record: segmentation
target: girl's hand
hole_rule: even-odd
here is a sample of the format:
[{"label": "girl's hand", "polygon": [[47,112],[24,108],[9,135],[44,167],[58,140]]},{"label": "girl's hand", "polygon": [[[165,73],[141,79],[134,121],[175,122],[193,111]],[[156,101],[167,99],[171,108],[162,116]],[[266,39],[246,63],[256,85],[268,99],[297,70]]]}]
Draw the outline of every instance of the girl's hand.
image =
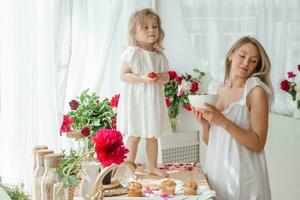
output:
[{"label": "girl's hand", "polygon": [[142,78],[144,83],[153,84],[155,84],[157,81],[158,77],[150,78],[152,77],[147,76],[143,76],[140,78]]},{"label": "girl's hand", "polygon": [[157,73],[157,83],[160,84],[166,84],[169,80],[169,74],[167,73]]},{"label": "girl's hand", "polygon": [[223,127],[224,124],[227,119],[215,106],[205,103],[205,107],[201,109],[200,109],[202,113],[202,117],[208,121],[210,123],[216,124],[217,125]]},{"label": "girl's hand", "polygon": [[195,116],[197,120],[203,127],[208,127],[209,125],[209,123],[203,116],[202,110],[201,112],[200,110],[193,107],[192,106],[192,111]]}]

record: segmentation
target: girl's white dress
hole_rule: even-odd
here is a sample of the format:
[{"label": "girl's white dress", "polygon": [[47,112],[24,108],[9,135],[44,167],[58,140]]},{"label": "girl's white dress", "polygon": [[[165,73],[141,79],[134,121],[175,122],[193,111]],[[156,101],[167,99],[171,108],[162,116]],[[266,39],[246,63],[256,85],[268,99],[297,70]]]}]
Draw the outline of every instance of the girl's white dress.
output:
[{"label": "girl's white dress", "polygon": [[[230,136],[230,134],[220,127],[215,125],[211,125],[209,135],[209,140],[207,148],[206,164],[205,169],[208,179],[210,185],[216,192],[218,199],[223,200],[270,200],[271,196],[265,155],[264,151],[257,153],[243,146]],[[252,77],[247,80],[245,86],[243,98],[240,101],[231,103],[229,107],[222,112],[226,117],[244,129],[248,130],[250,129],[249,118],[249,111],[246,102],[246,97],[253,88],[258,87],[262,87],[268,94],[271,100],[271,93],[269,88],[258,78]],[[209,88],[209,93],[217,93],[220,83],[213,82]]]},{"label": "girl's white dress", "polygon": [[[153,138],[151,137],[159,138],[162,133],[170,132],[170,127],[164,91],[164,86],[161,84],[133,83],[128,83],[122,82],[122,88],[118,105],[117,124],[117,128],[121,133],[135,136],[139,136],[143,138]],[[167,73],[169,68],[167,59],[162,52],[151,52],[138,47],[128,47],[121,57],[121,65],[125,64],[125,63],[129,65],[133,74],[147,76],[150,71]]]}]

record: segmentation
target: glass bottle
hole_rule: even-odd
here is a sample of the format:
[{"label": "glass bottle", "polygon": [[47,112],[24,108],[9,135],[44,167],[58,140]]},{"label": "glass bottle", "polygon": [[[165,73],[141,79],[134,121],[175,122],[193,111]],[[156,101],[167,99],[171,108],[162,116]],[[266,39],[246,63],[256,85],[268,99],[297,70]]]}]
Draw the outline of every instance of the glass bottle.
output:
[{"label": "glass bottle", "polygon": [[36,161],[37,165],[35,170],[33,174],[33,187],[32,196],[32,200],[41,200],[41,179],[45,171],[44,162],[44,156],[48,154],[52,154],[53,152],[52,150],[44,149],[42,150],[40,150],[36,151]]},{"label": "glass bottle", "polygon": [[36,153],[38,150],[47,149],[48,149],[48,147],[44,145],[38,145],[34,147],[33,148],[33,174],[36,168]]},{"label": "glass bottle", "polygon": [[58,176],[55,171],[58,166],[59,162],[63,157],[63,155],[61,154],[46,154],[44,158],[45,168],[45,172],[41,180],[41,200],[53,200],[53,188],[54,184],[58,182],[59,179]]}]

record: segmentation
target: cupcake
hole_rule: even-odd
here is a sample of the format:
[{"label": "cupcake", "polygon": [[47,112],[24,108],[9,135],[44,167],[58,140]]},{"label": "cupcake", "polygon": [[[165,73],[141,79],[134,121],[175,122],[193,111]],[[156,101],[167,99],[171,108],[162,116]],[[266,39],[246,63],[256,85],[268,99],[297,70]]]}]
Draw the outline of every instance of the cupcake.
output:
[{"label": "cupcake", "polygon": [[196,182],[193,180],[189,180],[185,182],[184,185],[184,195],[196,195],[197,193],[198,186]]},{"label": "cupcake", "polygon": [[130,182],[127,187],[128,191],[128,197],[141,197],[142,195],[142,185],[140,183],[136,182]]},{"label": "cupcake", "polygon": [[176,184],[175,181],[168,179],[162,182],[161,183],[161,194],[164,195],[164,194],[175,195]]}]

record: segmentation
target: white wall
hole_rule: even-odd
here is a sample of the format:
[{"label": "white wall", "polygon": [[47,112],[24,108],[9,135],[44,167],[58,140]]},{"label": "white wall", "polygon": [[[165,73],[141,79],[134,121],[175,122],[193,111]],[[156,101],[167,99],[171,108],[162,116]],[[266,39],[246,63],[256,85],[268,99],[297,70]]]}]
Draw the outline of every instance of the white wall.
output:
[{"label": "white wall", "polygon": [[[266,157],[268,166],[269,176],[271,186],[272,198],[273,200],[292,199],[297,199],[300,195],[299,185],[300,175],[299,168],[300,170],[300,120],[271,113],[270,116],[269,130],[268,134],[267,143],[265,149]],[[202,166],[204,166],[205,160],[206,149],[206,145],[201,141],[200,148],[200,160]]]}]

